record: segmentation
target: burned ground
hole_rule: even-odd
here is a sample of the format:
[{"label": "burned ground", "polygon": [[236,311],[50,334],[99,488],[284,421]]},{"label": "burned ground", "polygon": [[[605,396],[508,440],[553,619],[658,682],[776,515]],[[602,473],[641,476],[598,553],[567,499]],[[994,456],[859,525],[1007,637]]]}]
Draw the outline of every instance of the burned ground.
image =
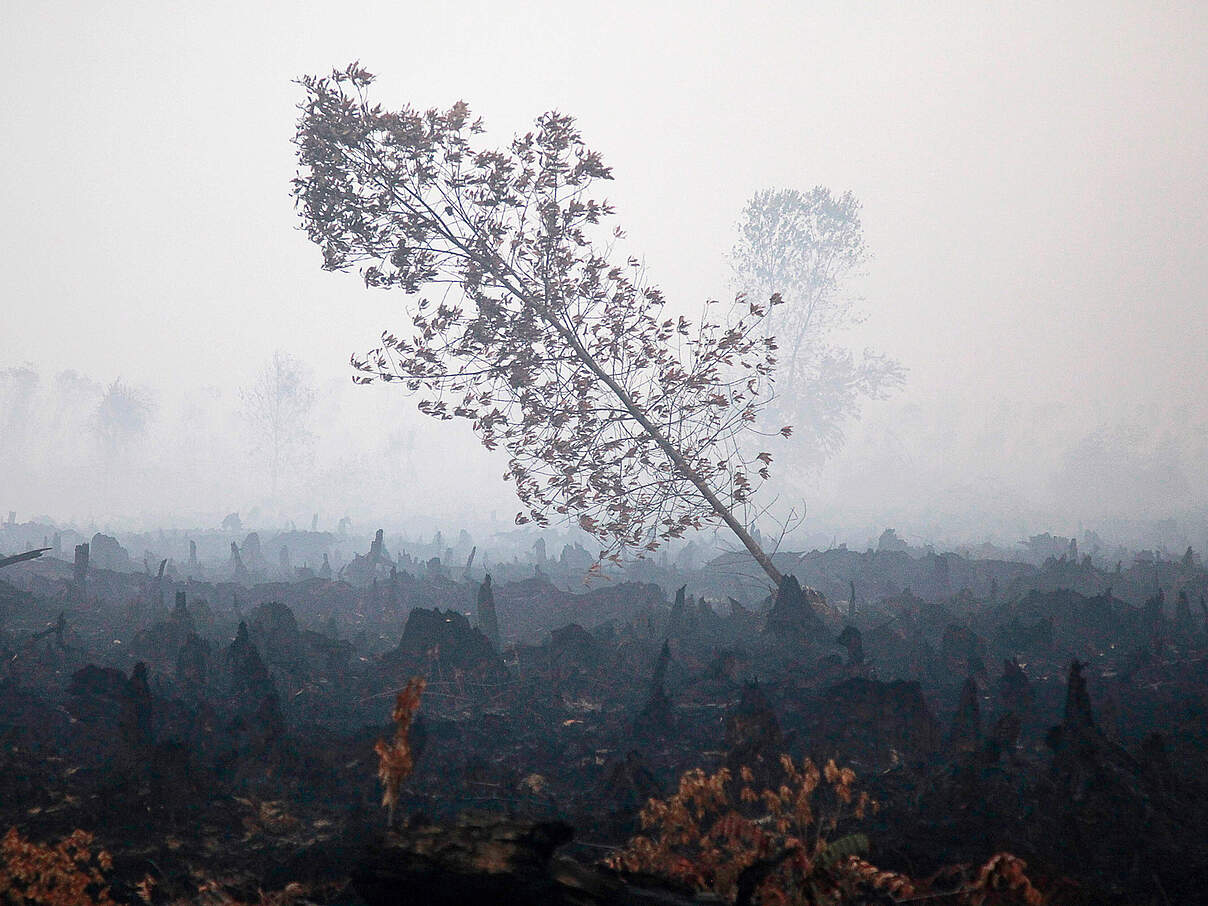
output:
[{"label": "burned ground", "polygon": [[[748,770],[776,783],[782,754],[850,765],[883,808],[863,824],[877,865],[918,875],[1009,851],[1029,862],[1029,876],[1058,902],[1184,902],[1198,900],[1208,861],[1202,829],[1208,821],[1208,618],[1200,605],[1208,577],[1195,558],[1116,569],[1054,559],[1041,566],[934,554],[823,552],[781,559],[800,583],[770,600],[715,562],[689,572],[649,563],[587,591],[572,547],[559,559],[451,565],[380,535],[328,579],[295,562],[323,560],[335,537],[295,531],[288,536],[289,557],[264,556],[259,538],[235,541],[238,563],[211,540],[212,555],[158,567],[175,549],[146,557],[141,573],[91,563],[81,584],[71,562],[50,556],[9,566],[0,580],[0,821],[32,839],[55,839],[77,828],[91,829],[114,855],[113,893],[129,900],[139,879],[153,875],[161,902],[217,878],[234,897],[303,882],[316,902],[385,902],[400,885],[450,896],[491,896],[484,871],[513,895],[551,902],[634,902],[678,902],[683,894],[600,873],[596,862],[639,830],[638,813],[650,798],[669,794],[688,768]],[[416,767],[401,791],[405,827],[386,840],[373,743],[389,734],[393,697],[413,674],[428,680],[412,738]],[[101,542],[108,566],[133,563],[109,537]],[[488,570],[493,612],[482,608]]]}]

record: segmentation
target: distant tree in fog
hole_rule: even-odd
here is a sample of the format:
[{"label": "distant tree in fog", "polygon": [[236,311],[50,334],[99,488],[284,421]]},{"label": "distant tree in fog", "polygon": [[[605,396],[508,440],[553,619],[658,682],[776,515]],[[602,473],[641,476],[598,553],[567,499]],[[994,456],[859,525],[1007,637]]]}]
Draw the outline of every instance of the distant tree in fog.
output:
[{"label": "distant tree in fog", "polygon": [[108,468],[112,468],[120,457],[127,452],[134,441],[144,435],[153,413],[151,402],[146,393],[125,383],[119,377],[107,387],[92,416],[90,427],[100,446]]},{"label": "distant tree in fog", "polygon": [[310,417],[316,395],[306,366],[286,353],[276,350],[250,386],[241,389],[242,414],[250,430],[254,447],[262,457],[270,475],[272,497],[276,501],[281,473],[287,467],[298,463],[313,440],[310,424]]},{"label": "distant tree in fog", "polygon": [[33,426],[37,395],[40,383],[40,375],[31,365],[0,369],[0,450],[9,445],[16,447]]},{"label": "distant tree in fog", "polygon": [[54,405],[47,417],[50,432],[57,443],[69,443],[72,437],[88,422],[105,393],[104,386],[88,377],[73,370],[65,370],[56,375],[53,382]]},{"label": "distant tree in fog", "polygon": [[737,288],[759,299],[778,292],[785,303],[774,310],[767,321],[767,329],[777,337],[781,352],[776,378],[776,396],[766,412],[778,423],[791,423],[807,439],[807,451],[817,460],[836,450],[844,440],[843,423],[858,413],[861,399],[881,398],[904,382],[905,371],[899,362],[867,349],[857,356],[835,341],[841,332],[863,321],[857,298],[844,291],[843,283],[868,260],[860,218],[860,205],[850,191],[836,197],[829,189],[819,186],[806,193],[795,190],[764,190],[751,197],[740,215],[738,239],[730,255]]},{"label": "distant tree in fog", "polygon": [[756,421],[776,359],[763,322],[778,301],[737,303],[727,318],[710,306],[698,326],[667,314],[660,291],[644,284],[637,260],[614,264],[620,229],[601,235],[600,223],[614,211],[589,193],[598,181],[612,178],[598,154],[586,148],[572,118],[552,112],[538,118],[535,129],[500,150],[475,150],[470,141],[484,129],[461,101],[447,111],[384,110],[365,99],[371,75],[355,64],[326,78],[302,78],[306,95],[295,141],[301,170],[293,191],[309,237],[321,247],[328,271],[359,266],[367,286],[437,292],[436,300],[421,299],[411,312],[415,332],[407,339],[384,333],[381,347],[354,361],[360,380],[402,381],[412,391],[425,391],[419,409],[434,418],[467,418],[488,449],[502,445],[510,455],[507,473],[527,511],[516,522],[571,518],[603,544],[600,556],[617,559],[629,549],[648,549],[707,524],[724,523],[735,533],[774,582],[781,576],[735,510],[745,509],[772,456],[763,451],[748,460],[738,452],[738,440]]}]

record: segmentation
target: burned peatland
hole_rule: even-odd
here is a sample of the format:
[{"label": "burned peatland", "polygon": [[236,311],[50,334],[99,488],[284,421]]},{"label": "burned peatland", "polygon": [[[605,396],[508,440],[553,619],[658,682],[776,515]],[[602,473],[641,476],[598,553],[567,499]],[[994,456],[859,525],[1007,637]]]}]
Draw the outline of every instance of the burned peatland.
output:
[{"label": "burned peatland", "polygon": [[[733,899],[789,889],[799,902],[891,902],[924,895],[1055,903],[1192,901],[1198,897],[1208,853],[1200,830],[1207,817],[1208,574],[1194,551],[1179,559],[1138,559],[1130,568],[1062,555],[1037,563],[887,549],[776,555],[788,579],[774,599],[739,581],[724,556],[690,569],[642,560],[585,589],[586,553],[569,545],[555,558],[542,545],[504,557],[462,534],[454,544],[315,532],[245,532],[240,530],[165,536],[140,565],[127,549],[148,538],[96,536],[5,566],[0,586],[2,822],[28,841],[59,841],[82,829],[113,860],[104,883],[119,902],[255,902],[264,890],[294,902],[397,902],[405,890],[423,902],[690,902],[696,889]],[[406,747],[388,831],[374,744]],[[398,695],[417,676],[426,683],[401,734],[390,718]],[[46,526],[5,524],[4,552],[32,548]]]}]

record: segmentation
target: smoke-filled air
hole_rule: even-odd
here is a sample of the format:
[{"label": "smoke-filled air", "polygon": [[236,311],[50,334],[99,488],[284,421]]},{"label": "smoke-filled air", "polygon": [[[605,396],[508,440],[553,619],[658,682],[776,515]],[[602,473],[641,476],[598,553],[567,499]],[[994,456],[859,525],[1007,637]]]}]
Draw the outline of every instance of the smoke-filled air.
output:
[{"label": "smoke-filled air", "polygon": [[1208,281],[1208,7],[1168,4],[420,3],[343,6],[14,3],[0,11],[4,120],[0,159],[0,901],[25,906],[486,904],[1165,904],[1208,901]]}]

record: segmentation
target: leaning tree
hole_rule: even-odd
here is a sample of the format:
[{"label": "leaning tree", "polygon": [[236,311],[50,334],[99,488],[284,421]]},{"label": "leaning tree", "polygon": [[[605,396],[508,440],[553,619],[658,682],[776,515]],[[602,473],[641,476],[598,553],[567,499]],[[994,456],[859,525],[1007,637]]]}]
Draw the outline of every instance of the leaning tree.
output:
[{"label": "leaning tree", "polygon": [[616,261],[623,232],[603,226],[614,210],[592,192],[612,175],[598,154],[585,146],[572,118],[554,111],[538,117],[534,130],[495,151],[474,146],[484,128],[462,101],[447,110],[385,109],[366,98],[372,75],[355,63],[326,77],[305,77],[299,83],[306,91],[295,140],[300,168],[292,189],[307,234],[322,250],[325,270],[358,269],[368,287],[396,288],[418,299],[409,310],[412,328],[405,337],[383,332],[381,346],[353,359],[357,382],[397,381],[422,394],[419,410],[438,419],[467,418],[488,450],[502,446],[509,455],[507,473],[528,513],[517,513],[517,523],[571,519],[603,545],[596,566],[721,521],[731,529],[777,586],[782,576],[746,527],[744,514],[759,483],[768,477],[769,452],[744,457],[737,443],[768,399],[777,346],[762,324],[780,298],[758,303],[740,297],[723,317],[711,302],[698,325],[669,313],[659,290],[645,283],[637,260]]}]

